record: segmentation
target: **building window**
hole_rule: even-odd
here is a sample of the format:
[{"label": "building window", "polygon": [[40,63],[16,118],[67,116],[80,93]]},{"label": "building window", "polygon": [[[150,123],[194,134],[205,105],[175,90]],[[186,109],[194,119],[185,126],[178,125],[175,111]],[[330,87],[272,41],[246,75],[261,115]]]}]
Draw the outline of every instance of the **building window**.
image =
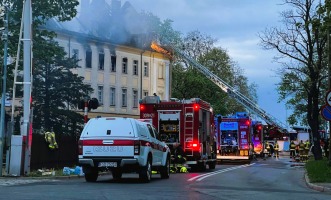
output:
[{"label": "building window", "polygon": [[92,68],[92,51],[91,50],[87,50],[86,53],[86,68]]},{"label": "building window", "polygon": [[103,86],[98,86],[98,98],[99,104],[101,104],[102,106],[103,102]]},{"label": "building window", "polygon": [[98,69],[100,70],[104,70],[104,53],[102,52],[99,53],[99,58]]},{"label": "building window", "polygon": [[122,89],[122,107],[126,107],[127,105],[127,89]]},{"label": "building window", "polygon": [[144,76],[147,77],[149,76],[149,63],[148,62],[144,62]]},{"label": "building window", "polygon": [[123,58],[122,61],[122,73],[127,74],[127,65],[128,59],[127,58]]},{"label": "building window", "polygon": [[111,56],[111,72],[116,72],[116,56]]},{"label": "building window", "polygon": [[79,58],[79,50],[77,49],[73,49],[73,56],[72,57],[76,60],[80,59]]},{"label": "building window", "polygon": [[111,87],[110,90],[110,106],[115,106],[115,96],[116,92],[115,94],[116,91],[114,87]]},{"label": "building window", "polygon": [[159,65],[158,76],[159,79],[163,79],[164,77],[163,78],[164,71],[164,67],[161,63],[161,65]]},{"label": "building window", "polygon": [[143,91],[144,97],[148,96],[149,95],[148,91]]},{"label": "building window", "polygon": [[133,92],[133,108],[137,108],[138,106],[138,91],[134,89]]},{"label": "building window", "polygon": [[138,75],[138,60],[134,60],[133,63],[133,75]]}]

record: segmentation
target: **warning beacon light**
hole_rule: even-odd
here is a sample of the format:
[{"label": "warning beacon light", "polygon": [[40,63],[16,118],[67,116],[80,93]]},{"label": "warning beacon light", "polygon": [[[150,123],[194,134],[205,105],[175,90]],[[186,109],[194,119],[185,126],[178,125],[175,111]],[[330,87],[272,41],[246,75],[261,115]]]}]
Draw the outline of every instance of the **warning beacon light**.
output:
[{"label": "warning beacon light", "polygon": [[262,130],[262,126],[261,125],[257,125],[257,129],[258,131]]},{"label": "warning beacon light", "polygon": [[200,105],[198,104],[194,104],[194,111],[198,111],[200,109]]}]

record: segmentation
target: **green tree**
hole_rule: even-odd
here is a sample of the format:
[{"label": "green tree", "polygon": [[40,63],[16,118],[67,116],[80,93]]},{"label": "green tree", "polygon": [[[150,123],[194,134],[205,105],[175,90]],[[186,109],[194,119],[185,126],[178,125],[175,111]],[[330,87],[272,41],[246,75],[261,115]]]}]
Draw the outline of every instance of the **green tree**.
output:
[{"label": "green tree", "polygon": [[[33,76],[32,99],[32,107],[34,108],[33,123],[34,130],[53,130],[59,133],[78,134],[83,126],[83,117],[70,109],[77,107],[78,102],[92,92],[91,87],[83,83],[83,78],[73,74],[72,70],[78,67],[77,64],[78,61],[73,58],[68,58],[64,50],[54,41],[55,33],[42,28],[49,19],[55,18],[61,22],[72,19],[77,13],[76,7],[79,3],[78,0],[56,0],[52,1],[34,0],[32,3],[33,23],[32,27],[33,39],[33,64],[32,72]],[[15,56],[19,39],[19,35],[23,5],[23,1],[7,0],[1,3],[9,3],[11,7],[9,26],[12,35],[9,39],[9,55]],[[8,75],[8,91],[12,90],[12,84],[13,76],[10,72]],[[21,54],[19,70],[22,70],[22,52]],[[18,95],[21,95],[22,87],[17,87]],[[11,66],[7,71],[12,72],[14,66]]]},{"label": "green tree", "polygon": [[[320,105],[324,104],[324,99],[322,92],[326,85],[326,73],[327,59],[326,43],[327,39],[326,28],[323,24],[325,17],[325,7],[315,0],[285,0],[284,3],[292,8],[282,12],[281,16],[284,26],[281,28],[269,28],[260,34],[261,42],[262,46],[268,50],[272,49],[277,51],[279,55],[275,57],[276,61],[283,65],[278,71],[281,78],[280,84],[278,88],[281,100],[286,100],[288,105],[294,110],[288,121],[292,124],[300,122],[307,122],[312,131],[314,146],[320,146],[320,136],[318,132],[320,121],[319,109]],[[316,160],[322,159],[322,153],[319,147],[314,154]]]},{"label": "green tree", "polygon": [[[212,72],[228,84],[243,94],[250,99],[256,100],[255,85],[248,85],[248,80],[243,74],[243,70],[234,63],[224,49],[215,46],[216,39],[210,37],[202,34],[198,31],[194,31],[187,34],[182,40],[182,51],[195,60],[206,67]],[[246,110],[243,106],[242,106],[234,99],[197,70],[197,69],[184,59],[179,57],[173,64],[174,68],[173,73],[173,82],[172,80],[173,96],[180,98],[184,98],[199,97],[209,102],[213,105],[215,113],[219,113],[223,115]]]}]

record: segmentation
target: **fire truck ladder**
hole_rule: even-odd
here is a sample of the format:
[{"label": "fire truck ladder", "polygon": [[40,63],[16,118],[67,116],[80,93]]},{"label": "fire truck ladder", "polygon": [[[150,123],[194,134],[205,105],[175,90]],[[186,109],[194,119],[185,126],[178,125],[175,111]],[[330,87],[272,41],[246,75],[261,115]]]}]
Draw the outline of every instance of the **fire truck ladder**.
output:
[{"label": "fire truck ladder", "polygon": [[286,128],[282,123],[262,109],[254,102],[249,99],[245,96],[232,87],[220,78],[214,74],[206,67],[202,65],[181,51],[174,45],[169,42],[165,43],[170,46],[174,52],[175,52],[181,57],[190,63],[199,71],[203,74],[210,80],[218,86],[225,92],[228,94],[247,109],[260,117],[265,120],[265,122],[271,125],[278,127],[280,131],[284,131],[287,129]]},{"label": "fire truck ladder", "polygon": [[[193,107],[185,107],[184,112],[184,145],[185,143],[184,148],[185,152],[187,152],[192,149],[191,148],[187,148],[186,143],[186,142],[190,142],[188,140],[190,137],[192,143],[193,141],[194,132],[193,119],[194,119],[193,114]],[[193,156],[193,152],[192,150],[192,154]]]}]

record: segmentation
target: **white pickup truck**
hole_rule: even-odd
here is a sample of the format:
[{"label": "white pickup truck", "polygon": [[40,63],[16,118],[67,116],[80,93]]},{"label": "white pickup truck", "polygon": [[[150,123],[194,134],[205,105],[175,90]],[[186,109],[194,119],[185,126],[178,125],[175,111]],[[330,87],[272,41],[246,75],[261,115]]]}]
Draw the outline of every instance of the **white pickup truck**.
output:
[{"label": "white pickup truck", "polygon": [[131,118],[107,117],[102,118],[98,117],[89,120],[82,131],[78,145],[79,153],[79,164],[82,166],[86,181],[91,182],[95,182],[98,177],[99,171],[103,171],[107,170],[111,171],[114,179],[118,179],[122,177],[122,173],[135,172],[139,173],[139,177],[142,181],[147,182],[151,181],[152,170],[160,172],[161,178],[169,178],[170,174],[170,150],[167,145],[159,140],[159,135],[155,128],[150,124]]}]

